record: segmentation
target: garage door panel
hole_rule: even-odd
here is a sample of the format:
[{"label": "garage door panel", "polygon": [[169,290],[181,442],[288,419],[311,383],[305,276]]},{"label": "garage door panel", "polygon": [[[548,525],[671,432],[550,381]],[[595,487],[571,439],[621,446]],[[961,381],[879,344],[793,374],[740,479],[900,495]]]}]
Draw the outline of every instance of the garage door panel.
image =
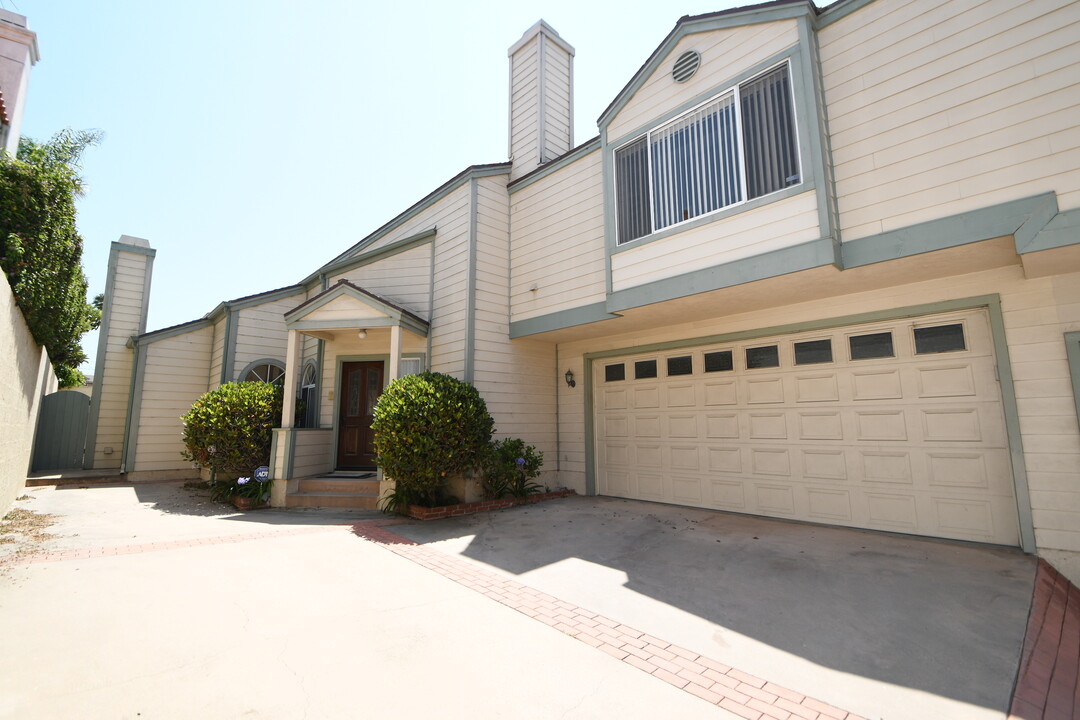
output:
[{"label": "garage door panel", "polygon": [[664,406],[670,408],[695,407],[698,405],[697,392],[697,386],[690,384],[682,384],[678,385],[670,386],[664,388]]},{"label": "garage door panel", "polygon": [[734,413],[714,413],[705,415],[705,420],[706,438],[711,439],[738,439],[740,435],[738,414]]},{"label": "garage door panel", "polygon": [[845,437],[840,410],[831,411],[802,411],[798,413],[798,431],[796,437],[802,441],[825,440],[841,440]]},{"label": "garage door panel", "polygon": [[699,436],[699,425],[700,415],[696,414],[676,414],[667,416],[666,421],[668,438],[692,438],[697,439]]},{"label": "garage door panel", "polygon": [[786,485],[776,484],[755,483],[756,504],[759,511],[773,515],[788,516],[795,516],[795,499],[793,487]]},{"label": "garage door panel", "polygon": [[738,404],[738,398],[737,383],[733,380],[728,381],[710,382],[704,382],[705,396],[705,406],[725,406]]},{"label": "garage door panel", "polygon": [[901,399],[903,397],[902,384],[899,370],[894,368],[884,369],[868,369],[852,372],[851,376],[854,400],[863,402],[872,401]]},{"label": "garage door panel", "polygon": [[[613,359],[630,372],[608,374],[605,363],[596,365],[596,458],[600,493],[865,528],[1016,545],[1019,538],[1009,451],[986,311],[979,310],[679,350],[678,355],[642,354]],[[649,378],[636,379],[642,366]],[[920,332],[919,353],[913,339]]]},{"label": "garage door panel", "polygon": [[976,395],[975,375],[970,364],[966,363],[958,365],[947,365],[936,367],[917,368],[916,373],[917,393],[919,398],[952,397],[967,397]]},{"label": "garage door panel", "polygon": [[795,399],[797,403],[837,402],[840,398],[837,378],[835,374],[821,374],[817,375],[795,376],[795,382],[796,394]]},{"label": "garage door panel", "polygon": [[753,440],[768,439],[784,439],[788,438],[787,417],[784,412],[752,412],[748,414],[749,420],[749,438]]},{"label": "garage door panel", "polygon": [[807,487],[808,518],[829,523],[849,524],[853,522],[851,491],[844,489],[840,489],[816,487]]},{"label": "garage door panel", "polygon": [[784,402],[785,396],[782,378],[752,378],[746,380],[746,390],[747,402],[752,405],[761,404],[780,404]]},{"label": "garage door panel", "polygon": [[747,511],[745,484],[741,481],[727,481],[714,478],[710,478],[709,482],[710,490],[710,505],[717,508],[738,511]]},{"label": "garage door panel", "polygon": [[860,441],[906,441],[908,437],[907,423],[904,411],[894,409],[890,410],[858,410],[854,411],[856,430],[855,438]]},{"label": "garage door panel", "polygon": [[729,473],[743,473],[743,450],[738,447],[708,447],[707,452],[708,462],[707,467],[710,472]]}]

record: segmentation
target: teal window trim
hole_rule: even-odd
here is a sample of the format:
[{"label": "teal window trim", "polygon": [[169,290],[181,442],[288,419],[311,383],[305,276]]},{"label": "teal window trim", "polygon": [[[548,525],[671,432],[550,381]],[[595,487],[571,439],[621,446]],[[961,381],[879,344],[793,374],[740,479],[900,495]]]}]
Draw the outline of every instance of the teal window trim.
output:
[{"label": "teal window trim", "polygon": [[1064,339],[1066,347],[1068,365],[1072,384],[1078,423],[1080,423],[1080,331],[1064,332]]},{"label": "teal window trim", "polygon": [[262,365],[270,365],[280,369],[284,374],[286,367],[283,361],[273,358],[261,358],[248,363],[241,372],[236,375],[236,382],[243,382],[248,374],[254,369]]}]

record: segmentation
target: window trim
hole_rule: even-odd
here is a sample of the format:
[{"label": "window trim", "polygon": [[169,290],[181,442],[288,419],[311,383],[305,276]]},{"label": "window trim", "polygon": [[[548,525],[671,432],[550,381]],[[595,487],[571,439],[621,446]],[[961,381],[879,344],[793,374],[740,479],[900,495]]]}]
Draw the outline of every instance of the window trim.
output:
[{"label": "window trim", "polygon": [[1071,378],[1078,423],[1080,420],[1080,331],[1064,332],[1064,338],[1066,346],[1067,360]]},{"label": "window trim", "polygon": [[256,368],[262,365],[270,365],[282,370],[281,383],[284,387],[286,366],[282,361],[274,358],[260,358],[249,363],[244,368],[237,376],[236,382],[244,382],[248,374]]},{"label": "window trim", "polygon": [[[613,252],[636,246],[640,243],[654,240],[741,212],[813,189],[815,185],[807,170],[808,161],[804,155],[802,123],[799,107],[795,64],[790,53],[778,60],[774,59],[735,79],[718,90],[712,88],[706,97],[694,101],[647,127],[629,134],[609,146],[610,161],[611,235]],[[688,116],[730,94],[735,109],[734,116],[738,136],[735,143],[740,171],[739,191],[742,199],[715,209],[657,229],[654,187],[650,148],[652,135],[680,122]],[[799,179],[798,183],[752,198],[747,197],[747,164],[745,158],[740,86],[748,84],[781,67],[787,70],[789,98],[792,110],[792,124]],[[650,233],[619,243],[618,212],[619,202],[617,152],[644,138],[649,169],[647,177]]]}]

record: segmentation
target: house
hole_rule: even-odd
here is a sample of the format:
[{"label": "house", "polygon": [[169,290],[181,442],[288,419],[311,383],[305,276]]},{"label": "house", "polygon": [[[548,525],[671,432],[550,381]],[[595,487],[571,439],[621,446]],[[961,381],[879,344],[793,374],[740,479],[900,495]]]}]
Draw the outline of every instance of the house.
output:
[{"label": "house", "polygon": [[371,468],[369,414],[380,389],[392,378],[427,367],[474,383],[487,402],[501,435],[522,437],[545,451],[545,482],[598,494],[838,525],[1021,547],[1080,581],[1080,242],[1080,2],[842,0],[821,9],[806,0],[779,0],[680,20],[598,118],[598,136],[576,146],[572,136],[573,48],[542,20],[510,48],[510,161],[467,168],[295,285],[224,303],[192,323],[146,333],[144,310],[154,252],[145,241],[126,237],[113,244],[87,451],[94,467],[117,467],[134,478],[182,474],[178,417],[198,395],[228,380],[282,377],[288,393],[273,452],[274,505],[300,503],[302,480],[340,468]]}]

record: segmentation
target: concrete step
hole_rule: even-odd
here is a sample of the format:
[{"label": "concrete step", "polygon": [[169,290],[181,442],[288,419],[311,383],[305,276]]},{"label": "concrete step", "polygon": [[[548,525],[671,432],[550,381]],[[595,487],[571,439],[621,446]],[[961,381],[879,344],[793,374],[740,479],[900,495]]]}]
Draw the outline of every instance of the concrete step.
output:
[{"label": "concrete step", "polygon": [[345,494],[377,494],[379,483],[377,479],[362,479],[338,478],[327,476],[307,478],[299,480],[298,491],[303,493],[314,492],[331,492]]},{"label": "concrete step", "polygon": [[376,492],[366,494],[314,491],[316,492],[300,492],[291,494],[286,497],[286,507],[344,508],[374,510],[378,508],[378,496]]}]

